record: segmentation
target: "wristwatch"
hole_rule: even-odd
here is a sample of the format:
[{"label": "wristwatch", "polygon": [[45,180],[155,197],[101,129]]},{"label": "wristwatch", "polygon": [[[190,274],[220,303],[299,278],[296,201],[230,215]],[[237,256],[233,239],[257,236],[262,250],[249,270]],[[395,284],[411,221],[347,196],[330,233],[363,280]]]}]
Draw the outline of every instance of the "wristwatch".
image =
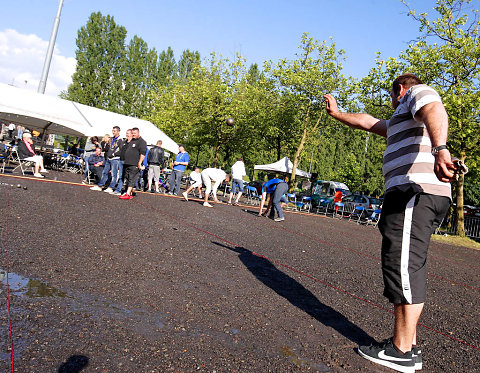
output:
[{"label": "wristwatch", "polygon": [[436,156],[440,150],[447,149],[448,149],[447,145],[439,145],[441,146],[433,147],[432,146],[431,153],[432,155]]}]

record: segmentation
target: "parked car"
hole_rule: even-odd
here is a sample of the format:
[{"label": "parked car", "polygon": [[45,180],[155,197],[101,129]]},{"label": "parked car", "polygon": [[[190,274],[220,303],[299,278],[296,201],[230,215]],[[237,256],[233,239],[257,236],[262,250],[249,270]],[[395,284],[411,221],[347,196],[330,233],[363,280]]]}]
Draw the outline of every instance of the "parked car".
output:
[{"label": "parked car", "polygon": [[362,195],[354,194],[346,196],[341,200],[345,205],[349,204],[352,208],[356,206],[360,206],[364,207],[368,214],[371,214],[374,210],[379,209],[382,203],[381,200],[373,197]]},{"label": "parked car", "polygon": [[344,196],[351,194],[348,186],[343,183],[339,182],[331,181],[318,180],[313,187],[311,196],[313,202],[313,206],[318,206],[323,199],[322,205],[325,205],[332,201],[334,196],[336,192],[341,191]]}]

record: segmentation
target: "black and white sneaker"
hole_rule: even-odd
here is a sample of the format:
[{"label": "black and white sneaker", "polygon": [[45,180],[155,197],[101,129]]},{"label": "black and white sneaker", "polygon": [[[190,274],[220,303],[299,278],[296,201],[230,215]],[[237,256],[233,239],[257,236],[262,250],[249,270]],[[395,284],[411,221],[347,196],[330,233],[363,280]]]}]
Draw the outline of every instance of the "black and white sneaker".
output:
[{"label": "black and white sneaker", "polygon": [[414,373],[416,360],[413,356],[411,351],[403,353],[394,346],[392,338],[391,338],[380,343],[373,344],[369,346],[360,346],[358,349],[359,354],[363,357],[373,362],[390,368],[400,372],[409,373]]},{"label": "black and white sneaker", "polygon": [[420,347],[417,345],[413,345],[412,348],[412,355],[415,361],[415,370],[422,370],[423,366],[422,352],[421,351]]}]

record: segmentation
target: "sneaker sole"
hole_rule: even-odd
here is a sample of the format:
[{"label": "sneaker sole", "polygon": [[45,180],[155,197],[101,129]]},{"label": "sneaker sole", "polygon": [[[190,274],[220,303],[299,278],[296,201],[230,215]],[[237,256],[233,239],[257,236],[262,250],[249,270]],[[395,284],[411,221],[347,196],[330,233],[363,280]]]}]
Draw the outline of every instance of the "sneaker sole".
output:
[{"label": "sneaker sole", "polygon": [[375,358],[364,353],[359,349],[357,349],[358,354],[368,360],[378,364],[395,370],[400,372],[407,373],[415,373],[415,366],[408,367],[399,365],[392,362],[380,359]]}]

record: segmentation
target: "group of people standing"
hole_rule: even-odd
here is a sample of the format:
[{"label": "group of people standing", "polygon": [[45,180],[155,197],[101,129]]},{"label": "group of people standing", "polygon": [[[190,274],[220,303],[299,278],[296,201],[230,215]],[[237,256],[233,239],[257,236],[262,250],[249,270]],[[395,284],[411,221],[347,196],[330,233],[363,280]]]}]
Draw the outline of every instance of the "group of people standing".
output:
[{"label": "group of people standing", "polygon": [[[104,142],[102,156],[102,146],[96,137],[92,138],[92,145],[86,148],[85,162],[87,174],[90,170],[97,175],[98,184],[89,189],[101,191],[110,179],[108,187],[104,191],[111,194],[118,195],[120,199],[133,199],[133,189],[136,185],[140,175],[140,171],[144,169],[143,163],[147,150],[147,145],[144,139],[142,139],[138,128],[134,128],[126,130],[126,138],[125,140],[120,137],[120,127],[114,126],[112,130],[112,136],[109,142]],[[94,149],[94,154],[90,154],[92,146]],[[122,193],[124,186],[126,186],[126,190]]]}]

